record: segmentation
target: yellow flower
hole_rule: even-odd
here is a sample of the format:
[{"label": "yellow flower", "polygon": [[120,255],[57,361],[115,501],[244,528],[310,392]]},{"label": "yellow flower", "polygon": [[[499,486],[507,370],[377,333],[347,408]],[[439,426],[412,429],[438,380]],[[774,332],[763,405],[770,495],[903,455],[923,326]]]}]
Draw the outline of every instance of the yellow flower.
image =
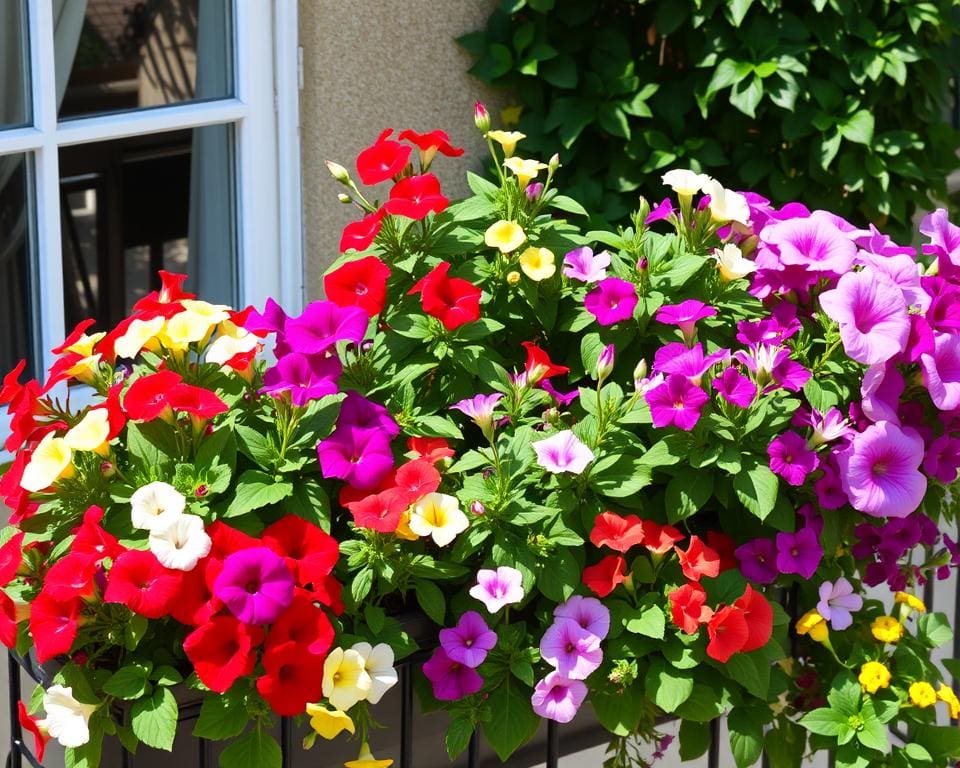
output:
[{"label": "yellow flower", "polygon": [[93,383],[95,375],[99,368],[101,354],[98,353],[79,360],[65,372],[80,382],[88,385]]},{"label": "yellow flower", "polygon": [[527,239],[523,230],[517,223],[512,221],[500,220],[486,230],[484,239],[487,246],[498,249],[505,254],[512,252],[520,246]]},{"label": "yellow flower", "polygon": [[160,333],[166,321],[163,317],[156,317],[146,321],[138,319],[133,320],[124,335],[116,340],[115,349],[118,357],[129,359],[135,358],[146,345]]},{"label": "yellow flower", "polygon": [[503,162],[505,167],[516,175],[521,187],[525,187],[534,178],[538,175],[539,171],[547,169],[547,165],[538,161],[515,157],[511,157]]},{"label": "yellow flower", "polygon": [[894,644],[900,640],[903,634],[903,625],[893,617],[885,616],[881,616],[874,620],[871,625],[871,630],[874,638],[881,642]]},{"label": "yellow flower", "polygon": [[518,124],[521,115],[524,109],[522,105],[512,105],[502,109],[500,113],[500,118],[502,123],[507,126],[513,126]]},{"label": "yellow flower", "polygon": [[922,613],[926,613],[927,609],[923,601],[919,598],[911,594],[902,591],[900,592],[896,592],[894,596],[895,603],[901,604],[905,604],[913,610]]},{"label": "yellow flower", "polygon": [[809,611],[797,621],[796,628],[797,635],[804,635],[809,634],[814,641],[824,643],[828,638],[828,625],[826,621],[815,608]]},{"label": "yellow flower", "polygon": [[204,341],[212,331],[216,323],[206,314],[186,310],[175,315],[169,319],[159,337],[164,346],[173,351],[183,351],[192,343]]},{"label": "yellow flower", "polygon": [[509,285],[515,285],[519,283],[521,276],[519,272],[514,270],[507,273],[506,280]]},{"label": "yellow flower", "polygon": [[397,528],[394,533],[398,538],[409,541],[417,541],[420,537],[410,529],[410,522],[412,514],[412,508],[408,508],[401,515],[400,521]]},{"label": "yellow flower", "polygon": [[908,695],[911,703],[920,708],[926,708],[935,705],[937,698],[936,692],[932,685],[926,682],[921,681],[911,684],[908,690]]},{"label": "yellow flower", "polygon": [[348,761],[344,764],[345,768],[387,768],[393,765],[394,761],[392,759],[378,760],[373,757],[368,744],[364,742],[361,747],[357,760]]},{"label": "yellow flower", "polygon": [[108,440],[110,429],[108,412],[104,407],[88,411],[81,421],[68,431],[64,438],[65,443],[71,450],[95,452],[105,456],[109,453]]},{"label": "yellow flower", "polygon": [[556,271],[555,260],[553,252],[546,248],[531,246],[524,251],[519,260],[522,271],[531,279],[538,282],[552,277]]},{"label": "yellow flower", "polygon": [[88,357],[93,354],[93,346],[106,335],[102,332],[90,335],[83,334],[71,345],[64,350],[66,352],[73,352]]},{"label": "yellow flower", "polygon": [[869,661],[862,665],[858,678],[861,685],[865,691],[871,694],[875,693],[881,688],[888,688],[891,678],[891,673],[884,664],[874,661]]},{"label": "yellow flower", "polygon": [[952,689],[941,682],[936,694],[938,699],[948,704],[950,718],[955,719],[960,719],[960,700]]},{"label": "yellow flower", "polygon": [[467,517],[459,507],[459,501],[453,496],[434,492],[426,495],[415,504],[409,523],[410,530],[419,536],[431,536],[436,544],[441,547],[450,544],[458,534],[466,530],[469,524]]},{"label": "yellow flower", "polygon": [[225,363],[237,355],[247,353],[257,348],[260,340],[255,334],[249,333],[242,335],[223,335],[223,325],[221,325],[221,333],[208,348],[205,356],[206,362],[217,364],[225,368]]},{"label": "yellow flower", "polygon": [[330,710],[318,704],[307,704],[306,712],[310,717],[310,724],[314,731],[324,739],[331,740],[345,730],[351,734],[355,734],[355,726],[352,718],[344,712],[337,710]]},{"label": "yellow flower", "polygon": [[322,693],[335,708],[345,711],[367,697],[372,688],[372,681],[365,668],[365,660],[357,651],[335,648],[329,654],[324,663],[324,674],[322,684]]},{"label": "yellow flower", "polygon": [[487,132],[486,137],[500,144],[507,159],[512,156],[516,148],[516,144],[527,136],[525,134],[514,131],[508,131],[496,130]]},{"label": "yellow flower", "polygon": [[59,479],[73,475],[72,450],[67,444],[64,438],[57,437],[51,432],[44,437],[35,450],[23,473],[20,484],[23,489],[32,492],[39,492],[49,487]]}]

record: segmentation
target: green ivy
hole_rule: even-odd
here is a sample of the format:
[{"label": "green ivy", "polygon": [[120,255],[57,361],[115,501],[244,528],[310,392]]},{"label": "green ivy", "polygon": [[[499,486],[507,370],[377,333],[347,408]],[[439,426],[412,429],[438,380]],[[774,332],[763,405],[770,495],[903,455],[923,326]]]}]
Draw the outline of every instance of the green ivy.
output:
[{"label": "green ivy", "polygon": [[638,189],[657,190],[661,173],[671,167],[688,167],[715,175],[729,186],[755,189],[779,204],[799,199],[858,221],[869,220],[905,237],[913,211],[947,201],[946,175],[956,167],[960,135],[949,126],[951,64],[960,64],[960,53],[949,42],[960,30],[954,0],[504,0],[485,28],[459,40],[477,59],[470,72],[486,82],[507,88],[522,108],[518,129],[529,136],[522,148],[535,157],[563,146],[564,187],[602,223],[622,222],[635,206]]}]

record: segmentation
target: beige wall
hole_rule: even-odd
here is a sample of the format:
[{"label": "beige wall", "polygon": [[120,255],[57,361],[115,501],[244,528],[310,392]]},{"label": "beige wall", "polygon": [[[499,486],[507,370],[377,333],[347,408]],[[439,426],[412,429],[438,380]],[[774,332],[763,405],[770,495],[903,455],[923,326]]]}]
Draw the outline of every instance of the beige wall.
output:
[{"label": "beige wall", "polygon": [[473,102],[479,98],[489,102],[489,93],[466,73],[472,58],[456,44],[455,37],[482,27],[497,0],[299,0],[300,42],[304,52],[304,87],[301,100],[302,149],[308,296],[319,297],[322,272],[336,256],[342,226],[358,216],[356,210],[335,200],[340,187],[330,178],[323,163],[330,158],[354,170],[353,158],[385,128],[425,130],[446,129],[455,145],[465,146],[468,154],[458,159],[439,158],[433,167],[451,198],[465,193],[465,170],[479,163],[485,150],[473,123]]}]

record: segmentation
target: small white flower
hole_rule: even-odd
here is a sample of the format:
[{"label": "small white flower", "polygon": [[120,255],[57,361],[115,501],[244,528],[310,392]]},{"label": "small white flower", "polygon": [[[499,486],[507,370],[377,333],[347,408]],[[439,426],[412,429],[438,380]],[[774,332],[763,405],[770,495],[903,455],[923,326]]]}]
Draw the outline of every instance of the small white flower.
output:
[{"label": "small white flower", "polygon": [[712,256],[716,260],[721,279],[726,282],[742,278],[754,272],[757,268],[754,262],[745,258],[737,245],[728,242],[722,249],[714,249]]},{"label": "small white flower", "polygon": [[712,218],[716,221],[723,222],[734,222],[747,225],[750,219],[750,210],[746,199],[742,194],[726,189],[718,181],[711,179],[704,187],[703,191],[711,196],[709,206]]},{"label": "small white flower", "polygon": [[387,644],[381,643],[374,646],[366,642],[358,642],[351,647],[363,658],[365,669],[372,681],[372,687],[366,698],[372,704],[377,704],[389,689],[398,683],[398,674],[394,666],[394,650]]},{"label": "small white flower", "polygon": [[166,483],[157,481],[149,484],[138,489],[131,498],[131,515],[132,523],[135,528],[147,530],[151,532],[160,532],[172,526],[181,516],[185,508],[186,500],[174,487]]},{"label": "small white flower", "polygon": [[679,196],[690,197],[702,191],[712,180],[709,176],[686,169],[674,169],[669,171],[662,176],[662,182],[666,185],[671,187]]},{"label": "small white flower", "polygon": [[212,544],[211,539],[205,531],[202,519],[196,515],[184,514],[169,527],[161,531],[152,531],[149,537],[149,548],[163,566],[171,570],[190,571],[196,567],[198,561],[209,554]]},{"label": "small white flower", "polygon": [[97,709],[97,705],[82,704],[72,697],[72,688],[53,684],[43,695],[43,707],[47,714],[46,718],[37,722],[38,726],[47,730],[50,736],[54,738],[64,747],[76,748],[88,743],[90,736],[88,724],[91,716]]}]

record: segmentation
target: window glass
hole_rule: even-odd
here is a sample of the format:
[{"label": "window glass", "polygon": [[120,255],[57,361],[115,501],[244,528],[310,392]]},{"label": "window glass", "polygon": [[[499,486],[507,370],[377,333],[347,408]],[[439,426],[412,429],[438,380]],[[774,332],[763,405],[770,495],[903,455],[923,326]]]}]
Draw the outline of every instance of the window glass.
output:
[{"label": "window glass", "polygon": [[0,4],[0,127],[21,126],[30,122],[29,95],[30,91],[28,67],[26,65],[28,47],[26,43],[26,0],[3,0]]},{"label": "window glass", "polygon": [[27,358],[29,366],[34,361],[34,293],[33,288],[30,208],[28,204],[30,163],[27,154],[0,156],[0,378],[22,359]]},{"label": "window glass", "polygon": [[231,0],[95,0],[49,0],[54,6],[60,116],[64,118],[228,97],[233,94]]},{"label": "window glass", "polygon": [[138,299],[158,286],[157,270],[184,272],[190,276],[188,287],[213,302],[235,304],[238,299],[238,266],[235,231],[234,174],[232,127],[228,124],[64,148],[60,150],[65,319],[68,329],[84,318],[96,318],[102,331],[125,317]]}]

